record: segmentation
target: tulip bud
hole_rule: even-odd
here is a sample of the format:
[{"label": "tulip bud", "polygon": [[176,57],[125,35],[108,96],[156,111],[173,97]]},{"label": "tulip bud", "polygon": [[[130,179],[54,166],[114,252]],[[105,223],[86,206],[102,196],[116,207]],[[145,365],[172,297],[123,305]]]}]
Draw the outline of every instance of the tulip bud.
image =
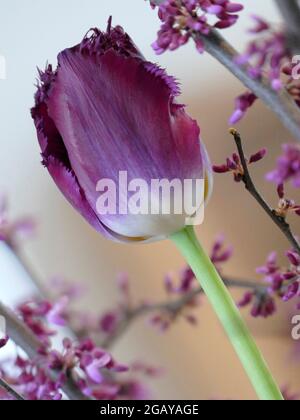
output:
[{"label": "tulip bud", "polygon": [[[112,28],[110,19],[106,33],[92,28],[80,44],[61,52],[58,57],[58,66],[55,71],[49,64],[44,72],[40,72],[40,81],[35,97],[35,105],[32,112],[42,153],[43,163],[59,188],[68,200],[95,229],[111,239],[123,242],[151,241],[164,238],[182,229],[202,206],[210,184],[210,167],[206,152],[199,139],[200,131],[197,123],[186,114],[184,106],[177,103],[176,98],[180,92],[177,82],[157,65],[147,62],[128,35],[119,27]],[[171,183],[171,194],[178,180],[183,186],[187,179],[199,185],[195,206],[187,212],[185,207],[181,213],[172,209],[164,214],[159,211],[169,198],[161,194],[160,183],[153,195],[152,184],[162,181]],[[187,194],[191,202],[195,191],[189,186]],[[176,189],[173,204],[182,199]]]}]

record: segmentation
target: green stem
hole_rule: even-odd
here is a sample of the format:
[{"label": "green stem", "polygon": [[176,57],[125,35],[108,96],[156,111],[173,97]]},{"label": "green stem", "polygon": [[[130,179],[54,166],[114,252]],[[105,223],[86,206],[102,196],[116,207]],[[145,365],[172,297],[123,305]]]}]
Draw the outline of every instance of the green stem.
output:
[{"label": "green stem", "polygon": [[247,327],[244,322],[236,305],[214,266],[200,245],[195,234],[193,227],[187,227],[179,233],[172,235],[170,239],[175,243],[191,267],[200,284],[211,303],[226,332],[242,363],[257,393],[258,397],[262,400],[283,400],[283,397],[271,374],[269,369]]}]

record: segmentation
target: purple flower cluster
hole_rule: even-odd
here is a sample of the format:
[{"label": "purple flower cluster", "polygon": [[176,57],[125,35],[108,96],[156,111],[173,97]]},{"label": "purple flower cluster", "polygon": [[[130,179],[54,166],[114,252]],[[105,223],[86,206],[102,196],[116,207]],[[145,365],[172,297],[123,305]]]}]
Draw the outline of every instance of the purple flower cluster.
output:
[{"label": "purple flower cluster", "polygon": [[119,301],[115,309],[109,310],[100,316],[99,322],[100,332],[106,337],[108,337],[116,332],[120,324],[126,317],[130,308],[131,303],[130,300],[130,291],[129,278],[126,273],[120,273],[117,279],[117,286],[119,293]]},{"label": "purple flower cluster", "polygon": [[[51,321],[58,325],[62,325],[61,321],[67,321],[68,325],[72,325],[72,329],[79,336],[93,336],[99,342],[106,343],[111,341],[118,333],[119,329],[126,325],[135,314],[141,314],[151,312],[155,313],[149,317],[149,323],[161,332],[166,331],[179,318],[184,319],[191,324],[195,325],[197,321],[192,311],[200,305],[199,292],[199,287],[194,275],[190,267],[184,267],[179,273],[176,280],[174,274],[167,274],[164,279],[165,289],[170,300],[164,303],[145,301],[134,303],[131,297],[130,285],[127,273],[120,273],[117,279],[117,286],[119,299],[115,307],[108,309],[99,315],[91,314],[85,311],[71,310],[70,307],[66,307],[67,302],[73,300],[78,295],[78,291],[74,284],[69,284],[61,279],[55,279],[55,284],[58,296],[62,296],[53,307],[49,307],[44,315]],[[232,256],[233,250],[231,246],[225,247],[225,240],[223,236],[219,236],[213,244],[211,254],[211,260],[220,272],[223,266]],[[34,320],[26,321],[31,329],[37,329],[36,322],[36,317]],[[50,332],[46,327],[41,337],[46,341]],[[49,314],[54,314],[55,316],[49,319]],[[65,306],[61,304],[65,302]],[[41,330],[40,323],[38,325]]]},{"label": "purple flower cluster", "polygon": [[[279,91],[285,87],[295,100],[300,107],[300,82],[291,76],[296,64],[292,64],[292,53],[288,47],[285,30],[276,28],[271,25],[264,19],[255,15],[251,17],[256,24],[248,31],[257,38],[250,42],[244,54],[241,55],[236,58],[236,63],[241,66],[247,65],[249,74],[251,78],[258,79],[267,74],[271,86],[274,91]],[[254,103],[257,98],[252,92],[248,91],[238,97],[235,102],[235,109],[229,121],[230,124],[235,124],[241,120],[245,115],[247,111]]]},{"label": "purple flower cluster", "polygon": [[294,200],[292,200],[285,198],[285,195],[284,184],[279,184],[277,188],[277,192],[279,197],[279,202],[277,208],[275,209],[275,213],[279,216],[285,219],[287,217],[288,213],[293,212],[299,216],[300,214],[300,206],[296,204]]},{"label": "purple flower cluster", "polygon": [[6,197],[0,194],[0,241],[4,241],[8,243],[12,247],[16,246],[20,241],[25,240],[32,237],[35,231],[35,224],[32,218],[26,217],[21,218],[12,222],[9,219],[8,209],[8,205]]},{"label": "purple flower cluster", "polygon": [[[288,251],[286,255],[289,261],[289,265],[288,269],[282,268],[277,264],[277,256],[274,252],[270,254],[264,266],[258,268],[256,271],[264,276],[264,282],[253,290],[246,292],[238,305],[241,308],[252,305],[251,314],[255,317],[268,317],[274,314],[276,310],[276,297],[284,301],[288,301],[295,297],[300,295],[299,275],[300,271],[300,256],[295,251]],[[280,158],[278,162],[278,168],[267,177],[271,180],[275,180],[278,183],[277,190],[279,201],[274,213],[284,220],[291,211],[300,216],[300,205],[297,205],[294,200],[287,199],[285,195],[284,182],[292,178],[297,171],[297,154],[294,149],[284,146],[287,155]],[[223,173],[232,172],[236,182],[244,181],[244,169],[238,154],[235,153],[227,159],[225,164],[213,166],[213,170],[217,173]],[[259,161],[266,155],[266,149],[262,149],[245,161],[248,165]],[[293,172],[292,168],[296,169]]]},{"label": "purple flower cluster", "polygon": [[219,235],[216,239],[212,247],[211,253],[210,254],[210,258],[212,262],[215,266],[218,271],[221,272],[223,264],[229,261],[231,258],[233,254],[233,249],[232,245],[226,246],[225,242],[225,238],[224,235]]},{"label": "purple flower cluster", "polygon": [[277,167],[271,172],[267,174],[267,180],[273,182],[278,185],[291,181],[295,188],[300,188],[300,147],[295,144],[283,144],[282,147],[282,155],[278,158],[277,163]]},{"label": "purple flower cluster", "polygon": [[[285,198],[284,184],[287,180],[292,179],[295,186],[298,173],[297,169],[300,165],[299,155],[300,157],[299,148],[295,145],[283,145],[284,155],[278,159],[277,169],[267,175],[267,179],[277,183],[277,192],[279,197],[279,201],[276,209],[274,210],[277,215],[285,219],[290,212],[294,212],[295,214],[300,215],[300,206],[293,200]],[[213,165],[214,172],[219,174],[231,172],[236,182],[240,182],[244,180],[244,169],[241,163],[240,157],[237,153],[233,153],[232,156],[227,158],[225,164],[219,165]],[[245,160],[248,165],[258,162],[265,157],[267,150],[263,148]]]},{"label": "purple flower cluster", "polygon": [[[74,382],[85,396],[97,399],[116,399],[120,388],[117,381],[113,376],[115,373],[127,371],[127,367],[117,364],[107,352],[99,348],[89,339],[85,340],[78,344],[65,337],[63,341],[63,348],[62,352],[46,347],[41,348],[39,355],[36,359],[32,360],[18,356],[14,362],[14,369],[15,375],[11,376],[2,366],[2,376],[8,383],[12,383],[25,398],[29,400],[58,400],[63,399],[62,388],[67,379],[71,376]],[[106,372],[110,372],[110,380]]]},{"label": "purple flower cluster", "polygon": [[165,308],[161,307],[154,316],[149,319],[150,324],[161,332],[164,332],[168,329],[179,319],[185,319],[190,325],[197,325],[197,320],[193,312],[194,309],[200,305],[200,298],[198,293],[196,293],[197,285],[193,271],[188,266],[179,271],[179,281],[175,281],[173,274],[167,274],[164,279],[165,285],[165,289],[170,300],[170,303]]},{"label": "purple flower cluster", "polygon": [[267,318],[272,315],[276,312],[276,308],[275,299],[266,291],[260,292],[257,291],[253,292],[247,292],[242,299],[238,304],[239,308],[243,308],[251,304],[252,304],[251,315],[256,318],[260,317]]},{"label": "purple flower cluster", "polygon": [[234,125],[241,121],[246,114],[248,110],[254,103],[257,99],[256,95],[250,91],[246,91],[246,92],[238,96],[235,100],[235,107],[234,111],[229,120],[229,125]]},{"label": "purple flower cluster", "polygon": [[[285,253],[290,265],[286,268],[281,268],[277,261],[277,254],[273,251],[268,257],[265,264],[257,269],[257,273],[263,275],[263,282],[262,286],[251,292],[247,292],[239,303],[239,307],[244,307],[252,305],[251,314],[255,317],[268,317],[274,314],[276,310],[276,306],[275,299],[278,298],[284,302],[287,302],[297,297],[300,297],[300,256],[295,251],[290,250]],[[297,304],[297,309],[300,309],[300,303]]]},{"label": "purple flower cluster", "polygon": [[274,90],[278,91],[282,89],[284,85],[281,80],[282,70],[283,66],[290,62],[291,56],[290,52],[287,47],[286,37],[284,31],[280,30],[275,30],[263,19],[257,16],[253,16],[253,20],[255,21],[255,27],[250,30],[250,33],[255,34],[260,34],[260,37],[250,42],[245,53],[236,58],[236,62],[240,65],[251,64],[248,71],[250,76],[254,78],[260,78],[265,73],[266,73]]},{"label": "purple flower cluster", "polygon": [[[261,317],[266,318],[272,315],[276,312],[276,308],[275,299],[273,295],[274,290],[273,287],[266,287],[262,283],[262,287],[250,292],[246,293],[243,298],[238,304],[239,307],[242,308],[252,304],[251,315],[254,317]],[[256,271],[264,276],[264,283],[269,285],[271,283],[273,286],[278,279],[278,273],[280,268],[277,264],[277,257],[276,253],[271,253],[268,257],[266,262],[264,266],[258,268]]]},{"label": "purple flower cluster", "polygon": [[[54,304],[47,301],[32,300],[19,305],[17,313],[25,324],[39,340],[41,344],[37,357],[32,359],[28,359],[18,355],[12,362],[12,366],[8,367],[8,362],[0,364],[0,374],[3,379],[17,389],[19,393],[29,400],[59,400],[63,398],[62,389],[66,381],[72,378],[73,382],[85,396],[100,400],[131,399],[148,398],[148,389],[141,381],[137,374],[153,376],[156,369],[144,364],[135,365],[126,376],[118,374],[128,371],[130,367],[117,363],[109,353],[96,345],[92,338],[76,339],[65,338],[62,342],[62,351],[52,347],[52,337],[58,336],[59,326],[70,325],[72,311],[68,306],[69,296],[65,295]],[[65,292],[69,291],[74,297],[74,287],[70,288],[60,280],[59,285]],[[120,287],[124,293],[126,288],[123,277],[120,281]],[[0,348],[7,344],[8,337],[0,341]],[[98,333],[102,327],[98,324]],[[87,327],[84,333],[88,334]],[[108,333],[106,326],[104,330]]]},{"label": "purple flower cluster", "polygon": [[[290,266],[288,270],[282,272],[283,281],[282,290],[283,298],[282,296],[283,301],[287,302],[296,297],[300,297],[300,255],[292,250],[287,251],[286,255],[290,263]],[[296,309],[300,309],[300,304],[299,302]]]},{"label": "purple flower cluster", "polygon": [[[241,4],[226,0],[165,0],[159,6],[158,14],[162,24],[156,42],[152,45],[157,54],[161,54],[167,50],[174,50],[187,43],[192,37],[195,41],[197,49],[201,54],[204,50],[203,43],[198,35],[208,35],[212,27],[223,29],[230,27],[235,24],[238,19],[238,12],[244,9]],[[214,16],[214,21],[210,21],[210,16]],[[153,0],[151,5],[156,6]]]},{"label": "purple flower cluster", "polygon": [[17,310],[18,315],[20,316],[25,324],[33,333],[39,340],[44,347],[50,346],[50,337],[54,336],[56,333],[54,329],[50,328],[49,324],[46,322],[47,316],[53,308],[52,304],[47,301],[39,301],[34,300],[22,303]]},{"label": "purple flower cluster", "polygon": [[[244,174],[244,169],[243,169],[239,155],[237,153],[233,153],[232,156],[227,158],[225,164],[219,165],[213,165],[213,169],[215,173],[219,173],[219,174],[231,172],[233,174],[235,182],[241,182],[243,178]],[[264,148],[254,154],[250,156],[249,160],[247,160],[247,164],[252,164],[262,160],[265,156],[268,151]]]},{"label": "purple flower cluster", "polygon": [[[72,310],[69,309],[67,315],[68,323],[72,325],[72,330],[75,331],[78,336],[88,336],[92,335],[96,337],[98,341],[106,343],[105,342],[115,335],[121,325],[127,318],[129,313],[134,310],[131,306],[129,279],[127,273],[120,273],[117,279],[117,287],[119,300],[115,306],[108,309],[99,315],[100,314],[92,314],[86,311]],[[67,282],[63,282],[60,278],[61,286],[64,290],[72,289],[70,284],[69,287]]]},{"label": "purple flower cluster", "polygon": [[[192,325],[197,325],[197,319],[193,312],[200,304],[199,286],[193,272],[189,266],[188,266],[179,271],[179,279],[175,281],[173,274],[167,274],[165,277],[165,288],[168,295],[171,299],[169,304],[159,310],[155,315],[150,318],[150,324],[159,329],[160,333],[166,331],[179,318],[184,319]],[[212,247],[210,258],[219,272],[222,270],[222,265],[230,259],[233,253],[233,248],[230,246],[226,247],[224,235],[220,235],[215,241]]]}]

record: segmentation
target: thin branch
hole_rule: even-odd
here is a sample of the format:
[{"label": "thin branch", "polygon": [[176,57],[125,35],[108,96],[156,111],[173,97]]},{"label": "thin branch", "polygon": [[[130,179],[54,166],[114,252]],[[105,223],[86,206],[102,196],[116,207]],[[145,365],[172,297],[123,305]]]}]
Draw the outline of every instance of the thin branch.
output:
[{"label": "thin branch", "polygon": [[14,400],[24,400],[24,398],[18,393],[8,384],[3,380],[0,377],[0,388],[1,388],[6,391],[7,394],[11,396]]},{"label": "thin branch", "polygon": [[42,297],[46,298],[48,295],[48,291],[30,265],[19,248],[15,243],[11,242],[7,239],[5,242],[8,248],[17,260],[22,267],[36,289],[36,292]]},{"label": "thin branch", "polygon": [[[212,29],[208,35],[204,35],[194,32],[194,40],[200,39],[202,42],[206,51],[223,65],[250,90],[259,98],[276,114],[279,119],[298,141],[300,141],[300,110],[293,99],[285,89],[280,92],[275,92],[271,87],[268,79],[264,77],[261,79],[255,79],[249,76],[248,70],[247,66],[241,66],[237,64],[235,58],[239,55],[232,45],[223,38],[217,30]],[[153,2],[159,5],[163,0],[154,0]],[[286,4],[289,0],[280,0]]]},{"label": "thin branch", "polygon": [[[39,351],[41,347],[41,343],[39,341],[34,335],[19,319],[12,311],[0,302],[0,314],[4,317],[6,322],[7,334],[14,343],[18,346],[23,349],[30,359],[38,359],[39,355]],[[85,400],[87,399],[80,391],[70,376],[62,387],[65,394],[72,400]],[[53,380],[56,380],[56,376],[54,372],[50,374]]]},{"label": "thin branch", "polygon": [[299,4],[297,0],[274,0],[282,16],[286,23],[286,28],[288,35],[288,42],[289,46],[294,54],[300,54],[300,9]]},{"label": "thin branch", "polygon": [[246,189],[252,196],[271,219],[276,225],[284,235],[294,249],[300,254],[300,247],[299,243],[294,235],[291,230],[290,226],[283,217],[279,216],[268,204],[264,199],[257,189],[253,181],[248,168],[248,165],[243,148],[241,137],[237,130],[231,128],[230,132],[233,136],[235,141],[243,170],[243,175],[242,179]]},{"label": "thin branch", "polygon": [[[175,300],[164,301],[159,303],[146,305],[144,304],[137,307],[131,310],[128,310],[124,318],[120,323],[118,327],[113,334],[109,335],[100,345],[104,348],[111,348],[115,343],[126,332],[133,322],[139,318],[151,313],[160,312],[168,313],[176,317],[180,313],[183,308],[193,301],[193,299],[199,295],[203,294],[202,288],[195,288],[195,289],[187,293]],[[258,292],[267,289],[264,285],[258,282],[243,280],[245,281],[224,277],[223,280],[228,287],[244,289],[249,289]]]},{"label": "thin branch", "polygon": [[297,140],[300,141],[300,110],[293,99],[285,89],[284,89],[279,92],[275,92],[271,87],[269,82],[266,78],[258,79],[250,78],[247,67],[236,64],[235,59],[238,55],[238,52],[215,30],[211,30],[210,34],[206,36],[197,34],[196,36],[201,38],[206,51],[210,54],[222,64],[273,111],[286,128],[290,131]]}]

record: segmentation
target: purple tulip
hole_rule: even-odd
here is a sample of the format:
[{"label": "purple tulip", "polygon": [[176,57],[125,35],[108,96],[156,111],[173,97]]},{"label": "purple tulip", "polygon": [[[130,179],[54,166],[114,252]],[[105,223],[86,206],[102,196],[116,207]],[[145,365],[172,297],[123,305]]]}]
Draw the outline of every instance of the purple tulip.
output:
[{"label": "purple tulip", "polygon": [[[55,72],[49,64],[44,72],[40,72],[40,80],[32,112],[42,153],[43,163],[59,188],[68,200],[95,229],[111,239],[123,242],[150,241],[161,239],[185,227],[186,215],[118,214],[99,214],[96,208],[100,193],[96,190],[99,180],[109,179],[118,184],[119,172],[126,171],[129,179],[144,179],[148,184],[154,179],[180,180],[209,178],[210,168],[206,152],[199,139],[200,130],[196,122],[185,113],[185,107],[174,100],[180,93],[177,82],[156,65],[146,61],[133,42],[120,26],[112,28],[110,20],[105,34],[98,29],[91,29],[81,43],[60,53],[58,57],[58,66]],[[126,193],[120,187],[118,191],[119,208]]]}]

